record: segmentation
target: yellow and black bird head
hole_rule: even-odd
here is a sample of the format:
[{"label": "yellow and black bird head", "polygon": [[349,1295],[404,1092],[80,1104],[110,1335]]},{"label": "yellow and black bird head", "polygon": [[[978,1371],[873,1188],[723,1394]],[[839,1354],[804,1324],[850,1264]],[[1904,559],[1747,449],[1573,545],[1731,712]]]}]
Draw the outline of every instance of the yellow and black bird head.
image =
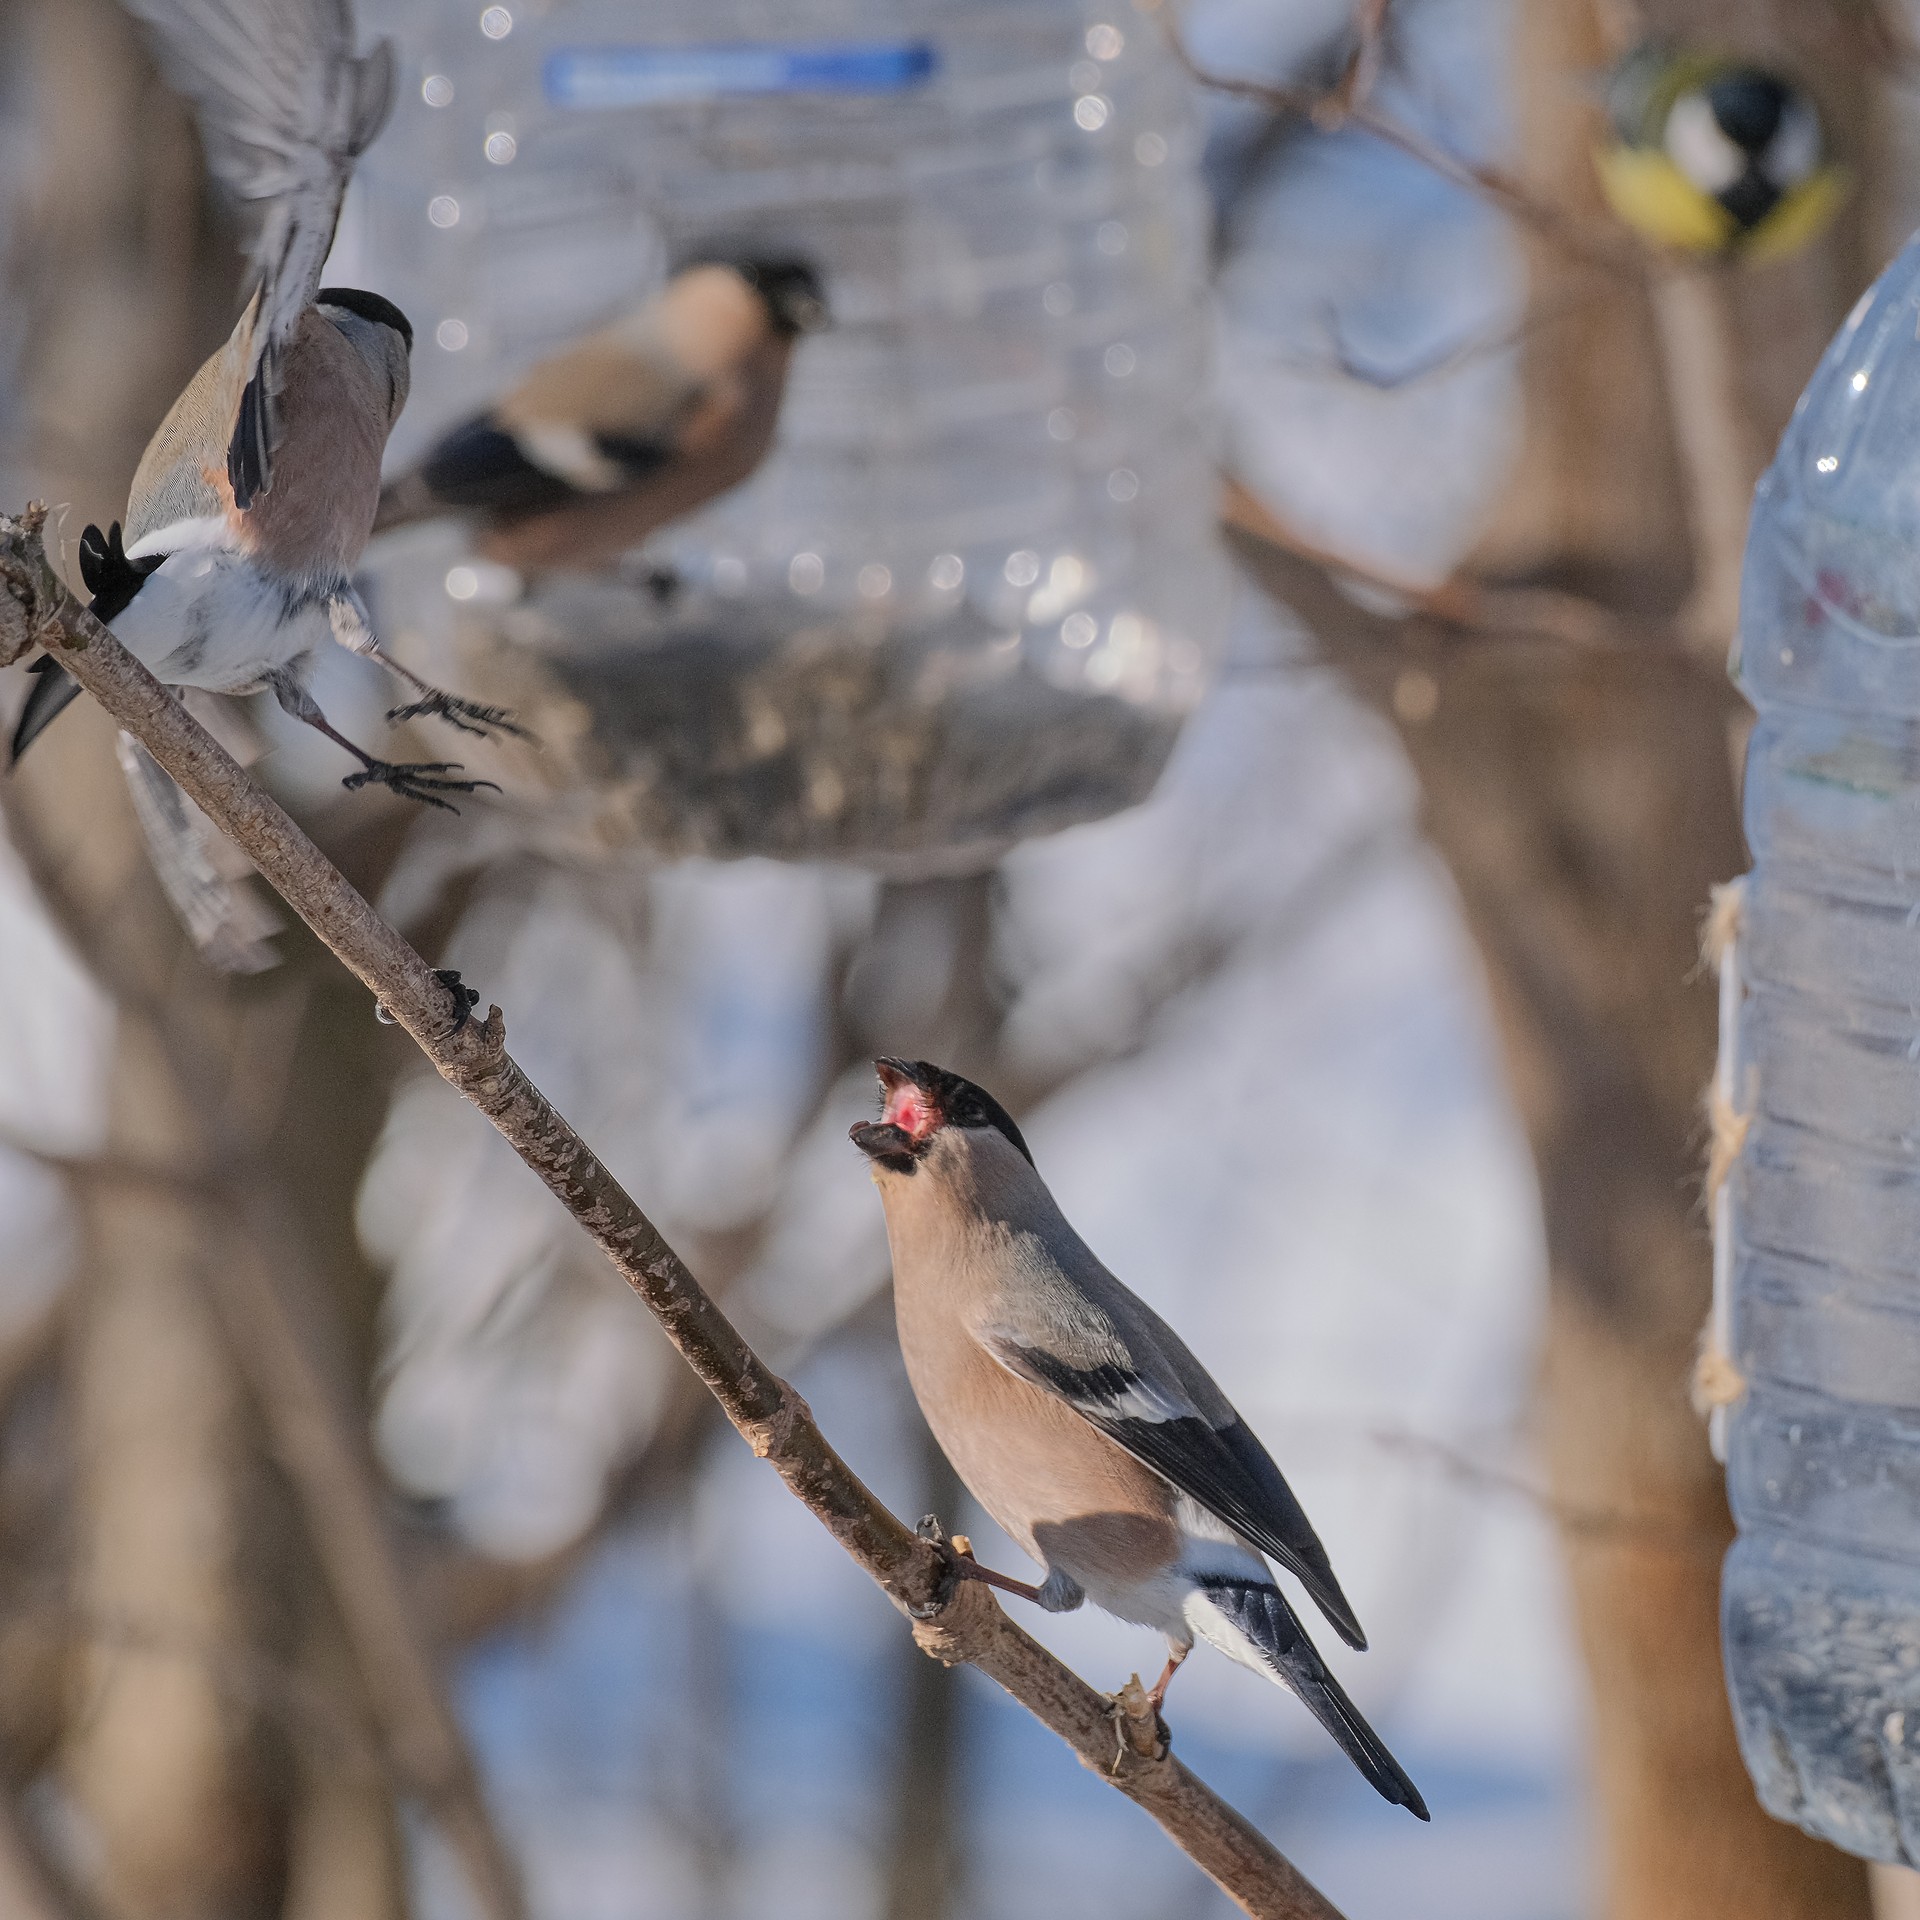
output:
[{"label": "yellow and black bird head", "polygon": [[1611,137],[1595,158],[1604,192],[1615,213],[1645,238],[1678,251],[1762,261],[1792,254],[1823,231],[1847,193],[1847,176],[1830,155],[1818,107],[1804,89],[1778,74],[1719,55],[1647,43],[1627,55],[1610,74],[1606,94]]}]

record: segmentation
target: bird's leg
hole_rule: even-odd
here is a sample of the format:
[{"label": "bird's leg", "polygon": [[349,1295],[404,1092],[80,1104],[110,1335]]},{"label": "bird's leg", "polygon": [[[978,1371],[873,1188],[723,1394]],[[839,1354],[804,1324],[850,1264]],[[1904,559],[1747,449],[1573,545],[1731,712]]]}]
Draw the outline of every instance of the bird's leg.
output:
[{"label": "bird's leg", "polygon": [[1190,1642],[1186,1647],[1171,1648],[1167,1663],[1155,1685],[1149,1692],[1147,1697],[1156,1714],[1161,1710],[1167,1691],[1172,1679],[1192,1649]]},{"label": "bird's leg", "polygon": [[532,738],[527,729],[514,722],[508,710],[467,701],[442,690],[376,648],[371,653],[387,669],[422,693],[420,699],[388,710],[386,720],[396,724],[420,717],[439,717],[460,731],[483,737],[495,731],[519,738]]},{"label": "bird's leg", "polygon": [[526,738],[526,730],[515,724],[505,710],[465,701],[444,691],[388,655],[379,644],[363,599],[350,585],[330,596],[325,606],[335,640],[352,651],[372,659],[423,694],[421,701],[389,710],[386,717],[391,723],[429,715],[445,719],[459,730],[483,737],[494,730]]},{"label": "bird's leg", "polygon": [[451,812],[460,810],[438,795],[451,792],[472,793],[485,786],[499,792],[498,784],[487,780],[452,779],[445,776],[461,771],[461,763],[389,763],[372,757],[333,727],[309,692],[292,674],[282,671],[269,675],[269,684],[283,709],[337,744],[361,762],[362,771],[343,780],[342,785],[350,792],[370,784],[381,785],[404,797]]},{"label": "bird's leg", "polygon": [[970,1541],[966,1535],[953,1535],[951,1543],[955,1551],[961,1576],[1038,1604],[1043,1604],[1041,1588],[1012,1578],[982,1566],[974,1559]]}]

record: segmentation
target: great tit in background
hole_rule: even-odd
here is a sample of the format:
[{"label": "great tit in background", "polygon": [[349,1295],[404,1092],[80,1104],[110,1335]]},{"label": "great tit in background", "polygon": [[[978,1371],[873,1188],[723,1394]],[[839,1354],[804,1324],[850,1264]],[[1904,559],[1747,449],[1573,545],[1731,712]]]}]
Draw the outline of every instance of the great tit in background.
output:
[{"label": "great tit in background", "polygon": [[978,1502],[1047,1573],[1036,1587],[962,1561],[962,1571],[1056,1612],[1084,1602],[1164,1633],[1171,1656],[1150,1697],[1156,1708],[1197,1637],[1298,1696],[1383,1798],[1428,1819],[1423,1797],[1326,1667],[1267,1566],[1270,1557],[1294,1576],[1349,1646],[1367,1644],[1313,1527],[1266,1450],[1176,1334],[1101,1264],[1061,1214],[1012,1118],[985,1090],[927,1062],[879,1060],[881,1118],[852,1127],[851,1139],[869,1158],[885,1211],[899,1339],[910,1381],[932,1433]]},{"label": "great tit in background", "polygon": [[414,469],[394,479],[382,495],[375,531],[449,513],[469,513],[481,521],[481,549],[489,558],[513,566],[588,565],[615,558],[654,530],[744,480],[759,465],[773,439],[795,338],[826,324],[820,280],[803,260],[742,255],[700,258],[683,265],[647,304],[539,364],[502,401],[445,434]]},{"label": "great tit in background", "polygon": [[1611,138],[1595,156],[1603,191],[1617,216],[1656,244],[1695,254],[1737,256],[1752,263],[1784,257],[1810,242],[1825,228],[1845,198],[1849,181],[1829,153],[1819,109],[1805,91],[1781,75],[1718,55],[1647,42],[1633,50],[1614,67],[1605,90]]}]

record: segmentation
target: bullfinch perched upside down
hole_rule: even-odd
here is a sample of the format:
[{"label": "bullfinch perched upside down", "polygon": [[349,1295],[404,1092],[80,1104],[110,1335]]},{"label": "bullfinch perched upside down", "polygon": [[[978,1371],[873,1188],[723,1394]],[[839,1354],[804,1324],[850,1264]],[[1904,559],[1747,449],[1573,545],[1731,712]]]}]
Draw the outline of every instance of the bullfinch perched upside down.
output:
[{"label": "bullfinch perched upside down", "polygon": [[1264,1448],[1175,1333],[1103,1267],[1060,1213],[1010,1115],[984,1090],[927,1062],[877,1061],[884,1101],[881,1119],[853,1127],[850,1138],[869,1156],[886,1215],[900,1343],[912,1387],[935,1437],[979,1503],[1048,1573],[1037,1587],[962,1562],[969,1574],[1058,1612],[1090,1600],[1114,1616],[1160,1629],[1171,1655],[1151,1697],[1156,1707],[1197,1637],[1297,1694],[1382,1797],[1428,1819],[1422,1796],[1325,1666],[1265,1563],[1268,1556],[1298,1579],[1340,1636],[1356,1649],[1367,1644],[1311,1524]]},{"label": "bullfinch perched upside down", "polygon": [[[195,374],[150,441],[134,478],[124,529],[86,528],[79,555],[93,610],[140,661],[168,684],[236,695],[267,687],[286,711],[325,734],[361,762],[347,788],[375,783],[434,807],[483,783],[453,778],[458,763],[388,763],[369,754],[333,729],[305,683],[314,650],[335,641],[378,659],[423,696],[388,718],[433,714],[470,733],[512,727],[505,715],[434,689],[382,653],[351,575],[373,527],[385,442],[408,394],[411,329],[400,311],[376,293],[318,285],[353,163],[385,123],[394,91],[391,44],[357,57],[347,0],[129,0],[155,32],[157,54],[170,82],[196,104],[211,168],[259,217],[251,258],[254,290],[230,338]],[[12,740],[16,759],[78,689],[46,659]]]},{"label": "bullfinch perched upside down", "polygon": [[376,531],[451,512],[479,517],[482,549],[494,561],[525,568],[607,561],[750,475],[771,446],[795,338],[826,324],[826,309],[817,276],[802,260],[742,255],[693,259],[644,306],[543,361],[494,407],[444,434],[414,469],[396,478],[382,495]]}]

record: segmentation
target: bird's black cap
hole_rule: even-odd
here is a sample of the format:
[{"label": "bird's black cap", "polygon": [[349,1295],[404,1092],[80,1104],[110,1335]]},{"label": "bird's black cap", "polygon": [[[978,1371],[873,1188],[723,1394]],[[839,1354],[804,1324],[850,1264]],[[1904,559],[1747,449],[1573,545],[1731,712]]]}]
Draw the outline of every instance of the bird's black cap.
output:
[{"label": "bird's black cap", "polygon": [[1702,88],[1721,130],[1743,151],[1756,157],[1763,153],[1775,135],[1794,95],[1790,86],[1777,76],[1755,69],[1738,66],[1715,76]]},{"label": "bird's black cap", "polygon": [[877,1123],[864,1123],[851,1129],[850,1136],[871,1157],[899,1171],[909,1171],[937,1132],[946,1127],[998,1131],[1033,1166],[1032,1154],[1011,1115],[990,1093],[958,1075],[928,1062],[883,1057],[875,1062],[884,1095],[883,1119]]},{"label": "bird's black cap", "polygon": [[410,353],[413,342],[413,330],[405,314],[394,304],[380,295],[365,290],[342,287],[323,287],[316,296],[316,304],[336,307],[371,322],[385,326],[402,336]]}]

